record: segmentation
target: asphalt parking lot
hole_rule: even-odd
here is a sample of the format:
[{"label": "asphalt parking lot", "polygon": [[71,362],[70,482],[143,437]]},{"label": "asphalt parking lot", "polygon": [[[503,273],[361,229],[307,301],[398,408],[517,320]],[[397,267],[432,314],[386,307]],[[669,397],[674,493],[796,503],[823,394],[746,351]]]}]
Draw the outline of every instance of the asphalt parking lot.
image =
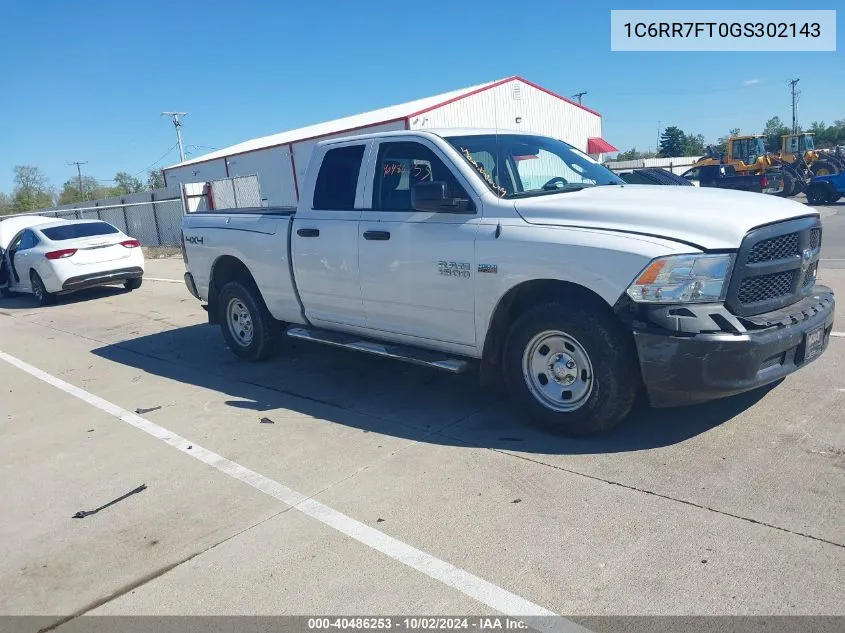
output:
[{"label": "asphalt parking lot", "polygon": [[[54,622],[82,613],[121,615],[425,614],[548,613],[567,615],[845,615],[845,337],[833,338],[823,358],[771,388],[694,408],[638,411],[624,426],[603,437],[569,441],[530,430],[498,392],[476,386],[474,380],[305,343],[288,342],[282,355],[264,364],[244,364],[226,350],[220,334],[181,283],[182,259],[149,260],[144,287],[131,293],[117,288],[86,290],[43,309],[24,296],[0,301],[0,459],[3,465],[0,576],[0,615],[48,615]],[[824,208],[825,238],[821,281],[845,298],[845,204]],[[834,331],[845,331],[845,301],[839,300]]]}]

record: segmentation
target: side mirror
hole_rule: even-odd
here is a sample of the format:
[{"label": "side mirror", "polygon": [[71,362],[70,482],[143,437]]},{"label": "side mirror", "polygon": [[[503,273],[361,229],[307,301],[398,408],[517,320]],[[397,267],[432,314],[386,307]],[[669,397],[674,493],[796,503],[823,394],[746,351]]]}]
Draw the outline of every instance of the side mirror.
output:
[{"label": "side mirror", "polygon": [[474,204],[469,199],[449,197],[448,184],[443,181],[420,182],[411,187],[411,206],[416,211],[443,213],[465,213],[474,211]]}]

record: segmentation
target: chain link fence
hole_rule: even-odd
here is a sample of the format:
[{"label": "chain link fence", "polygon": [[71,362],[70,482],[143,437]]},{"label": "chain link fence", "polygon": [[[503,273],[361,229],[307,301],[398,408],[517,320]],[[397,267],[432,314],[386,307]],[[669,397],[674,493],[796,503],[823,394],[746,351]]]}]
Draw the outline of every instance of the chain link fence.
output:
[{"label": "chain link fence", "polygon": [[77,203],[34,212],[28,215],[39,215],[64,219],[93,219],[105,221],[132,237],[139,240],[144,247],[179,247],[182,218],[184,214],[183,202],[178,189],[163,188],[114,198]]},{"label": "chain link fence", "polygon": [[258,178],[256,175],[238,176],[225,179],[210,181],[213,208],[221,209],[255,208],[263,206]]}]

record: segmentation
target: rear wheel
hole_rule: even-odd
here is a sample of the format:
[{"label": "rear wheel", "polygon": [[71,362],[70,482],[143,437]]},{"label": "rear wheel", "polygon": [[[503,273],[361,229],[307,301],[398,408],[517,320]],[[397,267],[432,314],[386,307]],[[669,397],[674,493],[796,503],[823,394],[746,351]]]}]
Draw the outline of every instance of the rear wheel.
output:
[{"label": "rear wheel", "polygon": [[807,200],[810,205],[820,205],[825,203],[829,196],[829,191],[826,186],[819,184],[812,184],[807,191]]},{"label": "rear wheel", "polygon": [[56,295],[47,291],[45,285],[37,272],[34,269],[30,271],[30,278],[32,293],[36,298],[40,306],[46,306],[55,302]]},{"label": "rear wheel", "polygon": [[276,351],[280,328],[278,323],[271,316],[257,290],[238,281],[231,281],[224,285],[218,297],[219,320],[223,336],[233,353],[247,360],[256,361],[268,358]]},{"label": "rear wheel", "polygon": [[533,422],[551,432],[566,436],[583,436],[607,430],[619,423],[630,411],[640,387],[640,378],[636,353],[631,339],[614,320],[599,309],[571,308],[561,303],[549,303],[530,308],[515,321],[509,332],[503,356],[504,374],[509,391],[517,404],[525,409]]},{"label": "rear wheel", "polygon": [[125,289],[130,291],[138,289],[142,286],[142,276],[137,278],[129,279],[124,282]]}]

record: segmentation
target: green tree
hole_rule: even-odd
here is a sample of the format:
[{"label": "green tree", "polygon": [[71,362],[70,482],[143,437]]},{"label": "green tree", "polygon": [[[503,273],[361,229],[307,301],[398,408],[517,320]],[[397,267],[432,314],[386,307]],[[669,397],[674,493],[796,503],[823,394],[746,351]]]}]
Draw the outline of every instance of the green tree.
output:
[{"label": "green tree", "polygon": [[13,206],[13,202],[11,197],[4,193],[0,192],[0,216],[10,214],[14,212]]},{"label": "green tree", "polygon": [[670,126],[665,129],[661,135],[658,155],[661,157],[675,157],[683,155],[686,136],[682,130],[675,126]]},{"label": "green tree", "polygon": [[147,188],[151,190],[165,187],[164,177],[161,170],[155,170],[153,169],[148,171],[147,180]]},{"label": "green tree", "polygon": [[54,192],[49,183],[48,179],[38,167],[30,165],[15,165],[14,170],[14,181],[15,185],[12,195],[12,205],[14,212],[25,212],[49,207],[53,205],[54,197]]},{"label": "green tree", "polygon": [[695,135],[685,135],[683,145],[683,155],[688,156],[699,156],[704,154],[705,150],[705,139],[703,135],[699,134]]},{"label": "green tree", "polygon": [[121,171],[116,174],[114,178],[116,186],[112,188],[111,194],[114,196],[124,195],[143,191],[144,187],[143,183],[137,178],[126,172]]},{"label": "green tree", "polygon": [[95,178],[83,175],[81,179],[82,183],[82,190],[80,193],[79,183],[79,179],[75,177],[67,180],[63,185],[62,191],[59,196],[59,204],[66,204],[77,203],[112,196],[111,189],[107,187],[103,187]]},{"label": "green tree", "polygon": [[767,121],[763,133],[766,137],[766,145],[769,152],[775,153],[780,151],[782,143],[781,138],[782,136],[791,132],[790,128],[782,123],[779,117],[775,116]]},{"label": "green tree", "polygon": [[625,152],[620,152],[615,159],[616,161],[639,160],[639,159],[652,158],[657,156],[657,154],[653,152],[640,152],[635,147]]}]

